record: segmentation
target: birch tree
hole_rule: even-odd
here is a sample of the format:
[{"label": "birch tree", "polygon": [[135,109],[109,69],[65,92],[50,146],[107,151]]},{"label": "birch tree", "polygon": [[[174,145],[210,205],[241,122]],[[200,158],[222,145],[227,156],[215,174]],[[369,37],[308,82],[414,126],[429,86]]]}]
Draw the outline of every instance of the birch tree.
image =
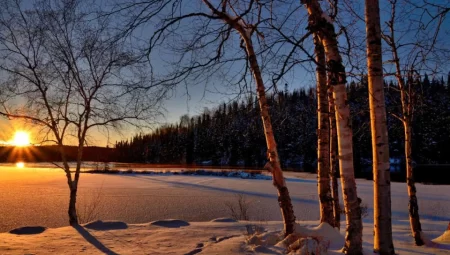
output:
[{"label": "birch tree", "polygon": [[315,53],[317,65],[316,70],[316,84],[318,124],[317,135],[318,139],[317,144],[318,164],[317,168],[318,176],[318,189],[320,208],[320,222],[325,222],[333,226],[335,225],[333,210],[333,200],[331,192],[330,181],[330,130],[329,125],[330,127],[328,108],[327,77],[326,73],[325,52],[322,43],[317,35],[314,36]]},{"label": "birch tree", "polygon": [[374,192],[374,252],[382,254],[395,254],[392,237],[391,206],[390,177],[390,163],[389,150],[384,91],[383,71],[381,41],[380,15],[379,4],[378,0],[365,0],[365,7],[367,58],[370,114],[372,138],[373,168]]},{"label": "birch tree", "polygon": [[337,39],[331,19],[327,14],[323,12],[321,7],[317,0],[305,0],[304,3],[309,15],[309,29],[318,35],[324,46],[328,71],[330,72],[330,85],[333,86],[333,98],[335,103],[338,143],[339,162],[341,177],[342,191],[346,216],[346,232],[344,252],[350,254],[362,254],[362,225],[360,205],[360,200],[357,195],[355,178],[354,177],[353,158],[352,131],[350,123],[350,112],[348,103],[346,99],[346,86],[345,88],[346,79],[345,68],[342,63],[342,59],[339,52]]},{"label": "birch tree", "polygon": [[[262,21],[263,7],[264,3],[252,0],[248,1],[233,1],[225,0],[214,2],[205,0],[196,2],[170,1],[130,1],[118,8],[119,12],[126,12],[128,16],[128,32],[158,19],[158,25],[150,37],[148,47],[149,61],[161,49],[170,50],[173,55],[166,71],[161,77],[167,84],[181,84],[185,83],[200,84],[206,84],[214,78],[220,77],[224,86],[229,85],[239,89],[248,89],[248,85],[254,82],[256,86],[256,90],[267,148],[268,162],[265,167],[271,172],[278,195],[278,200],[284,225],[284,232],[286,236],[295,231],[295,217],[291,200],[282,172],[268,106],[264,81],[255,40],[263,40],[264,35],[257,29]],[[179,40],[181,34],[183,34],[183,39]]]},{"label": "birch tree", "polygon": [[[387,45],[392,58],[388,61],[393,67],[393,71],[387,74],[395,76],[400,94],[401,116],[393,115],[402,122],[404,130],[404,144],[406,167],[406,172],[407,188],[409,199],[408,208],[411,231],[416,245],[423,245],[429,242],[423,235],[420,221],[418,200],[413,171],[412,142],[414,111],[417,95],[413,88],[415,81],[420,74],[420,71],[437,71],[439,63],[444,63],[448,61],[449,53],[449,48],[445,46],[447,43],[444,35],[442,34],[441,27],[446,19],[446,15],[450,10],[450,6],[444,3],[440,4],[427,1],[417,1],[419,2],[390,0],[391,12],[382,36]],[[422,13],[419,20],[412,20],[411,13]],[[403,29],[404,24],[408,26],[408,30]]]},{"label": "birch tree", "polygon": [[333,207],[334,223],[333,227],[340,229],[340,224],[341,212],[339,196],[338,183],[337,177],[338,173],[337,164],[338,164],[337,157],[337,132],[336,127],[335,108],[333,96],[333,87],[328,84],[329,78],[327,84],[327,89],[329,116],[330,138],[329,136],[330,167],[330,171],[329,173],[331,181],[331,186],[333,203]]},{"label": "birch tree", "polygon": [[[279,70],[275,71],[273,80],[274,86],[285,75],[296,67],[303,69],[307,72],[314,71],[306,67],[309,62],[316,67],[316,75],[318,111],[317,110],[318,120],[318,147],[317,151],[318,173],[318,188],[320,208],[320,216],[321,222],[327,222],[334,227],[340,228],[340,216],[341,212],[339,200],[337,177],[337,147],[336,126],[333,93],[333,89],[329,83],[331,79],[329,78],[330,72],[327,72],[326,61],[322,41],[319,36],[310,31],[297,31],[285,25],[291,17],[295,17],[300,26],[303,25],[303,17],[299,19],[297,15],[303,15],[294,11],[283,18],[281,24],[277,24],[271,20],[268,24],[273,34],[279,35],[278,42],[282,42],[292,47],[285,55],[278,50],[276,55],[283,61],[278,62]],[[315,54],[311,54],[308,49],[309,48],[308,39],[312,37]],[[337,12],[337,8],[332,8],[334,10],[331,16],[336,18]],[[324,123],[326,117],[330,118]],[[303,26],[307,27],[307,23]],[[332,185],[330,188],[330,180]]]},{"label": "birch tree", "polygon": [[[249,24],[244,21],[242,15],[232,16],[226,12],[228,8],[233,10],[231,3],[228,1],[222,1],[220,10],[206,0],[203,1],[211,11],[215,17],[219,18],[239,33],[247,54],[247,58],[255,81],[258,98],[267,146],[268,152],[267,152],[269,161],[267,168],[271,172],[273,179],[273,184],[276,188],[278,192],[278,199],[284,224],[284,230],[285,236],[295,232],[295,217],[292,204],[287,186],[284,179],[279,158],[269,113],[269,108],[265,93],[265,88],[261,72],[253,46],[253,42],[252,37],[257,30],[256,24]],[[256,3],[251,1],[244,12],[250,12]]]},{"label": "birch tree", "polygon": [[[165,94],[165,89],[152,84],[146,73],[146,66],[140,59],[141,53],[135,51],[123,37],[115,36],[111,21],[107,18],[96,19],[96,12],[86,10],[95,10],[95,6],[90,3],[75,0],[71,1],[57,1],[49,0],[33,2],[31,7],[18,0],[4,1],[0,21],[0,69],[2,73],[0,88],[2,92],[0,114],[10,119],[19,119],[29,124],[40,128],[43,142],[54,143],[59,147],[62,165],[56,164],[65,172],[70,193],[68,215],[70,225],[78,225],[76,207],[77,193],[83,156],[83,149],[91,132],[95,129],[116,129],[128,123],[137,125],[147,123],[159,114],[159,105]],[[74,168],[70,166],[64,149],[67,144],[75,144],[77,148],[76,164]]]}]

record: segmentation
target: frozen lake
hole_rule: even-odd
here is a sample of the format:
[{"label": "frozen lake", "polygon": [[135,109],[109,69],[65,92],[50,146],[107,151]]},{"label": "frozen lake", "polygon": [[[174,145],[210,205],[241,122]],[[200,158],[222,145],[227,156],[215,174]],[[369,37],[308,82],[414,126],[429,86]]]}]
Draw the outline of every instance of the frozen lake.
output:
[{"label": "frozen lake", "polygon": [[[82,174],[80,179],[79,194],[79,205],[89,203],[91,197],[100,193],[99,218],[103,220],[118,220],[130,223],[142,223],[160,219],[175,218],[190,221],[207,221],[214,218],[230,216],[227,203],[236,201],[236,194],[245,194],[247,199],[252,203],[250,214],[251,220],[264,221],[281,219],[276,196],[276,191],[271,180],[261,180],[200,176],[162,175],[116,175]],[[20,226],[39,225],[50,227],[66,226],[68,222],[66,214],[68,202],[68,187],[62,170],[44,167],[19,169],[14,166],[2,165],[0,169],[0,233]],[[293,200],[295,212],[298,220],[317,220],[319,213],[315,175],[300,173],[286,173],[288,186]],[[417,184],[421,219],[441,221],[450,221],[450,186],[438,186]],[[408,202],[405,183],[392,183],[392,199],[393,221],[404,222],[405,229],[409,228],[407,208]],[[372,205],[372,181],[358,180],[358,195],[369,208],[369,215],[365,221],[371,221]]]}]

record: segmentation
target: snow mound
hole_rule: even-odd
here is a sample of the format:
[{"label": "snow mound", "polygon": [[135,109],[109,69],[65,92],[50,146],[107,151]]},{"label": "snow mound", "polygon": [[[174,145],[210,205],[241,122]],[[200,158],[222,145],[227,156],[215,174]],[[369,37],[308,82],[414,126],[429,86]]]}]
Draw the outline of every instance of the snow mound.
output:
[{"label": "snow mound", "polygon": [[257,245],[251,249],[254,253],[259,254],[279,254],[265,246],[261,245]]},{"label": "snow mound", "polygon": [[166,220],[160,220],[151,222],[150,225],[158,226],[162,227],[171,228],[178,228],[188,226],[191,224],[187,222],[182,220],[172,219],[168,219]]},{"label": "snow mound", "polygon": [[342,248],[344,244],[344,236],[341,235],[337,229],[335,229],[327,223],[321,223],[320,225],[314,228],[309,229],[296,224],[296,232],[287,236],[286,238],[276,244],[275,246],[286,249],[291,254],[327,254],[328,249],[332,249],[334,250]]},{"label": "snow mound", "polygon": [[10,231],[9,232],[10,234],[21,235],[31,235],[43,233],[47,228],[40,226],[27,226],[25,227],[17,228]]},{"label": "snow mound", "polygon": [[98,220],[96,221],[95,221],[85,224],[84,227],[89,229],[101,231],[114,230],[127,229],[128,227],[128,225],[126,223],[118,221],[104,221]]},{"label": "snow mound", "polygon": [[[272,231],[274,232],[257,233],[251,236],[247,239],[247,244],[251,245],[260,246],[272,246],[278,243],[282,238],[279,231]],[[257,248],[260,249],[262,248]]]},{"label": "snow mound", "polygon": [[237,220],[230,218],[217,218],[210,221],[211,222],[217,222],[228,223],[237,222]]},{"label": "snow mound", "polygon": [[334,228],[330,225],[327,223],[321,223],[318,227],[311,229],[310,237],[311,236],[323,237],[323,242],[328,243],[329,243],[329,248],[334,249],[340,249],[344,246],[345,242],[345,239],[338,230]]},{"label": "snow mound", "polygon": [[283,233],[278,231],[266,232],[258,232],[248,237],[245,243],[248,245],[247,249],[258,254],[262,253],[267,254],[285,254],[286,252],[289,254],[308,254],[325,255],[330,247],[336,247],[341,248],[343,244],[344,238],[339,232],[328,224],[322,223],[317,227],[310,229],[301,226],[297,224],[295,233],[290,235],[283,239]]},{"label": "snow mound", "polygon": [[442,244],[450,244],[450,230],[446,230],[442,235],[432,240],[434,242]]},{"label": "snow mound", "polygon": [[[243,251],[243,246],[244,238],[241,234],[241,236],[237,236],[229,238],[224,239],[223,241],[214,243],[206,246],[203,248],[200,254],[218,254],[231,255],[244,254]],[[263,253],[259,253],[257,254],[261,254]],[[247,254],[249,253],[244,253]]]},{"label": "snow mound", "polygon": [[308,238],[301,238],[296,241],[291,245],[289,246],[289,250],[291,250],[290,254],[300,254],[304,255],[308,254],[323,255],[329,254],[327,252],[328,248],[327,243],[322,240],[318,239],[320,238],[306,237]]}]

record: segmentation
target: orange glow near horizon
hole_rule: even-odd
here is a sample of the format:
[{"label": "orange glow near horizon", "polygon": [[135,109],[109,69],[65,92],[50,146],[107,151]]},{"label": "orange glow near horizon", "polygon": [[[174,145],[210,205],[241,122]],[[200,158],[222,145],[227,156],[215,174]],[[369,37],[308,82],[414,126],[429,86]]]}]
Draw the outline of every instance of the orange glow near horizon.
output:
[{"label": "orange glow near horizon", "polygon": [[16,165],[17,168],[24,168],[25,166],[24,162],[17,162]]},{"label": "orange glow near horizon", "polygon": [[12,145],[22,147],[31,145],[30,144],[29,133],[28,133],[24,131],[16,131],[14,135],[14,137],[11,142]]}]

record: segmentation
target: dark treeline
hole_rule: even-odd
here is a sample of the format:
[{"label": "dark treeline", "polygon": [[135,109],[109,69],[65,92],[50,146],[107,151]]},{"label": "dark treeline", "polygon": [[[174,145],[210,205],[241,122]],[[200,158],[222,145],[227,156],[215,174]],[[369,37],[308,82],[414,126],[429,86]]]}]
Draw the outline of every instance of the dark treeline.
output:
[{"label": "dark treeline", "polygon": [[[0,162],[8,162],[12,163],[21,161],[26,162],[50,162],[61,161],[61,155],[58,146],[54,145],[47,145],[45,146],[28,146],[24,147],[4,146],[0,146]],[[114,161],[114,148],[96,147],[85,147],[83,155],[83,161],[90,161],[105,162]],[[77,146],[66,146],[64,147],[68,161],[75,161],[77,156]]]},{"label": "dark treeline", "polygon": [[[160,127],[150,134],[140,134],[127,141],[120,141],[116,143],[117,160],[124,162],[145,162],[159,164],[177,163],[184,164],[202,164],[234,166],[261,167],[266,163],[266,147],[259,112],[259,107],[254,97],[244,101],[223,104],[213,109],[207,109],[200,115],[192,117],[183,116],[178,123]],[[317,159],[316,153],[317,143],[316,131],[317,125],[315,89],[306,90],[302,89],[291,92],[285,91],[269,95],[269,104],[276,138],[283,167],[307,171],[315,171]],[[450,164],[450,90],[443,78],[430,80],[426,75],[422,80],[417,80],[411,91],[415,96],[413,130],[413,157],[416,164]],[[367,83],[363,78],[363,82],[351,82],[348,86],[348,98],[351,108],[356,172],[359,174],[370,167],[372,155]],[[403,145],[404,133],[402,124],[394,115],[401,116],[400,96],[396,83],[388,82],[385,87],[388,121],[390,149],[393,170],[403,170],[404,149]]]}]

